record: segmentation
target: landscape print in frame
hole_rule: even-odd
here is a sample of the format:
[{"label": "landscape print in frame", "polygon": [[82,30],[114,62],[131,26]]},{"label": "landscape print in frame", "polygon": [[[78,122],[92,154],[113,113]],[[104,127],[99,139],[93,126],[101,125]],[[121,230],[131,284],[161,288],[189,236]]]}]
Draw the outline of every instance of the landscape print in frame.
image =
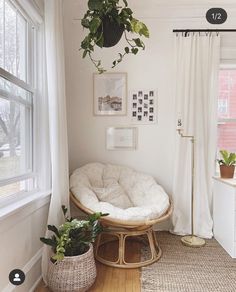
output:
[{"label": "landscape print in frame", "polygon": [[94,90],[94,114],[97,115],[116,115],[114,116],[121,115],[127,115],[127,73],[106,73],[100,74],[94,73],[94,78],[93,82]]}]

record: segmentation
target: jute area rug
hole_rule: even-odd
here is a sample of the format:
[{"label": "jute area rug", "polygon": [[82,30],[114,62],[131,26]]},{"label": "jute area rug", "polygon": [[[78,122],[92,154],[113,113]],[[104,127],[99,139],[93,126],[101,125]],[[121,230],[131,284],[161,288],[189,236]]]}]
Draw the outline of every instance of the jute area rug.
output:
[{"label": "jute area rug", "polygon": [[[162,249],[163,255],[159,261],[150,266],[142,268],[141,282],[142,292],[190,292],[236,292],[236,259],[232,259],[218,243],[216,240],[207,240],[206,246],[201,248],[192,248],[183,246],[180,240],[181,237],[165,232],[158,232],[157,235],[158,240]],[[143,249],[143,258],[148,256],[147,250]]]}]

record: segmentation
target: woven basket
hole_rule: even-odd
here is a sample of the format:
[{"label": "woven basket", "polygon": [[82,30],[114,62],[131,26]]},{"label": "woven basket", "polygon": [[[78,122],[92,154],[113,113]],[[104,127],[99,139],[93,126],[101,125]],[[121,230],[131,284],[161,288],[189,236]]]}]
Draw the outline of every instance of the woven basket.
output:
[{"label": "woven basket", "polygon": [[72,257],[66,257],[61,261],[56,264],[50,262],[48,272],[48,285],[50,289],[54,292],[82,292],[86,291],[91,287],[94,282],[96,278],[96,269],[93,251],[93,247],[90,243],[90,249],[84,254]]}]

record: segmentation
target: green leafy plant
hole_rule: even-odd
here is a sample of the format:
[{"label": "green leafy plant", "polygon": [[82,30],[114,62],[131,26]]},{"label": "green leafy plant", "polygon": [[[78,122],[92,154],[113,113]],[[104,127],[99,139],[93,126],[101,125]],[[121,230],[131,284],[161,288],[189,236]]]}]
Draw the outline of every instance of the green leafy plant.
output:
[{"label": "green leafy plant", "polygon": [[[88,55],[93,63],[97,69],[99,73],[103,73],[105,71],[101,64],[101,60],[97,60],[93,59],[92,54],[94,51],[94,47],[97,46],[103,49],[104,43],[104,19],[109,20],[111,24],[116,24],[121,27],[124,31],[125,38],[127,42],[127,45],[122,53],[119,53],[119,57],[113,61],[112,68],[113,68],[122,61],[125,55],[132,54],[136,55],[140,49],[144,50],[145,46],[143,42],[139,37],[143,36],[149,38],[149,31],[146,25],[137,19],[133,17],[133,12],[128,6],[127,0],[88,0],[88,9],[81,21],[83,27],[89,30],[88,34],[81,43],[81,48],[79,48],[83,50],[83,59]],[[137,37],[129,38],[128,33],[135,34],[139,36]]]},{"label": "green leafy plant", "polygon": [[236,153],[230,153],[226,150],[220,150],[220,153],[222,157],[222,159],[217,159],[217,160],[219,164],[220,165],[231,166],[236,164]]},{"label": "green leafy plant", "polygon": [[54,254],[51,259],[52,262],[56,262],[64,259],[65,256],[75,256],[83,254],[88,251],[90,243],[94,242],[97,236],[103,229],[98,220],[102,217],[109,214],[95,213],[89,216],[87,220],[80,220],[66,217],[67,209],[65,206],[62,206],[62,210],[65,218],[65,223],[58,228],[53,225],[48,225],[48,230],[54,233],[50,238],[46,238],[42,237],[39,239],[45,244],[51,246]]}]

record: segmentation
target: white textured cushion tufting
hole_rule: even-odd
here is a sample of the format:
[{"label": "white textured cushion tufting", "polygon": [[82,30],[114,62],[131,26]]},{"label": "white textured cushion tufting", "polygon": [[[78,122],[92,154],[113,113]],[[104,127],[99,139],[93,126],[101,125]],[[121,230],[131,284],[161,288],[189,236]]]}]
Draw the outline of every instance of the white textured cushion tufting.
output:
[{"label": "white textured cushion tufting", "polygon": [[125,209],[129,207],[132,207],[132,204],[128,196],[120,185],[117,182],[103,188],[93,188],[93,190],[97,196],[99,200],[99,201],[106,202],[107,202],[115,206],[120,208]]},{"label": "white textured cushion tufting", "polygon": [[70,188],[72,193],[77,197],[81,204],[95,212],[109,213],[111,218],[127,221],[143,221],[157,218],[166,212],[169,206],[169,198],[161,186],[157,184],[153,178],[149,175],[144,174],[127,167],[116,165],[96,163],[90,163],[74,171],[70,178]]}]

